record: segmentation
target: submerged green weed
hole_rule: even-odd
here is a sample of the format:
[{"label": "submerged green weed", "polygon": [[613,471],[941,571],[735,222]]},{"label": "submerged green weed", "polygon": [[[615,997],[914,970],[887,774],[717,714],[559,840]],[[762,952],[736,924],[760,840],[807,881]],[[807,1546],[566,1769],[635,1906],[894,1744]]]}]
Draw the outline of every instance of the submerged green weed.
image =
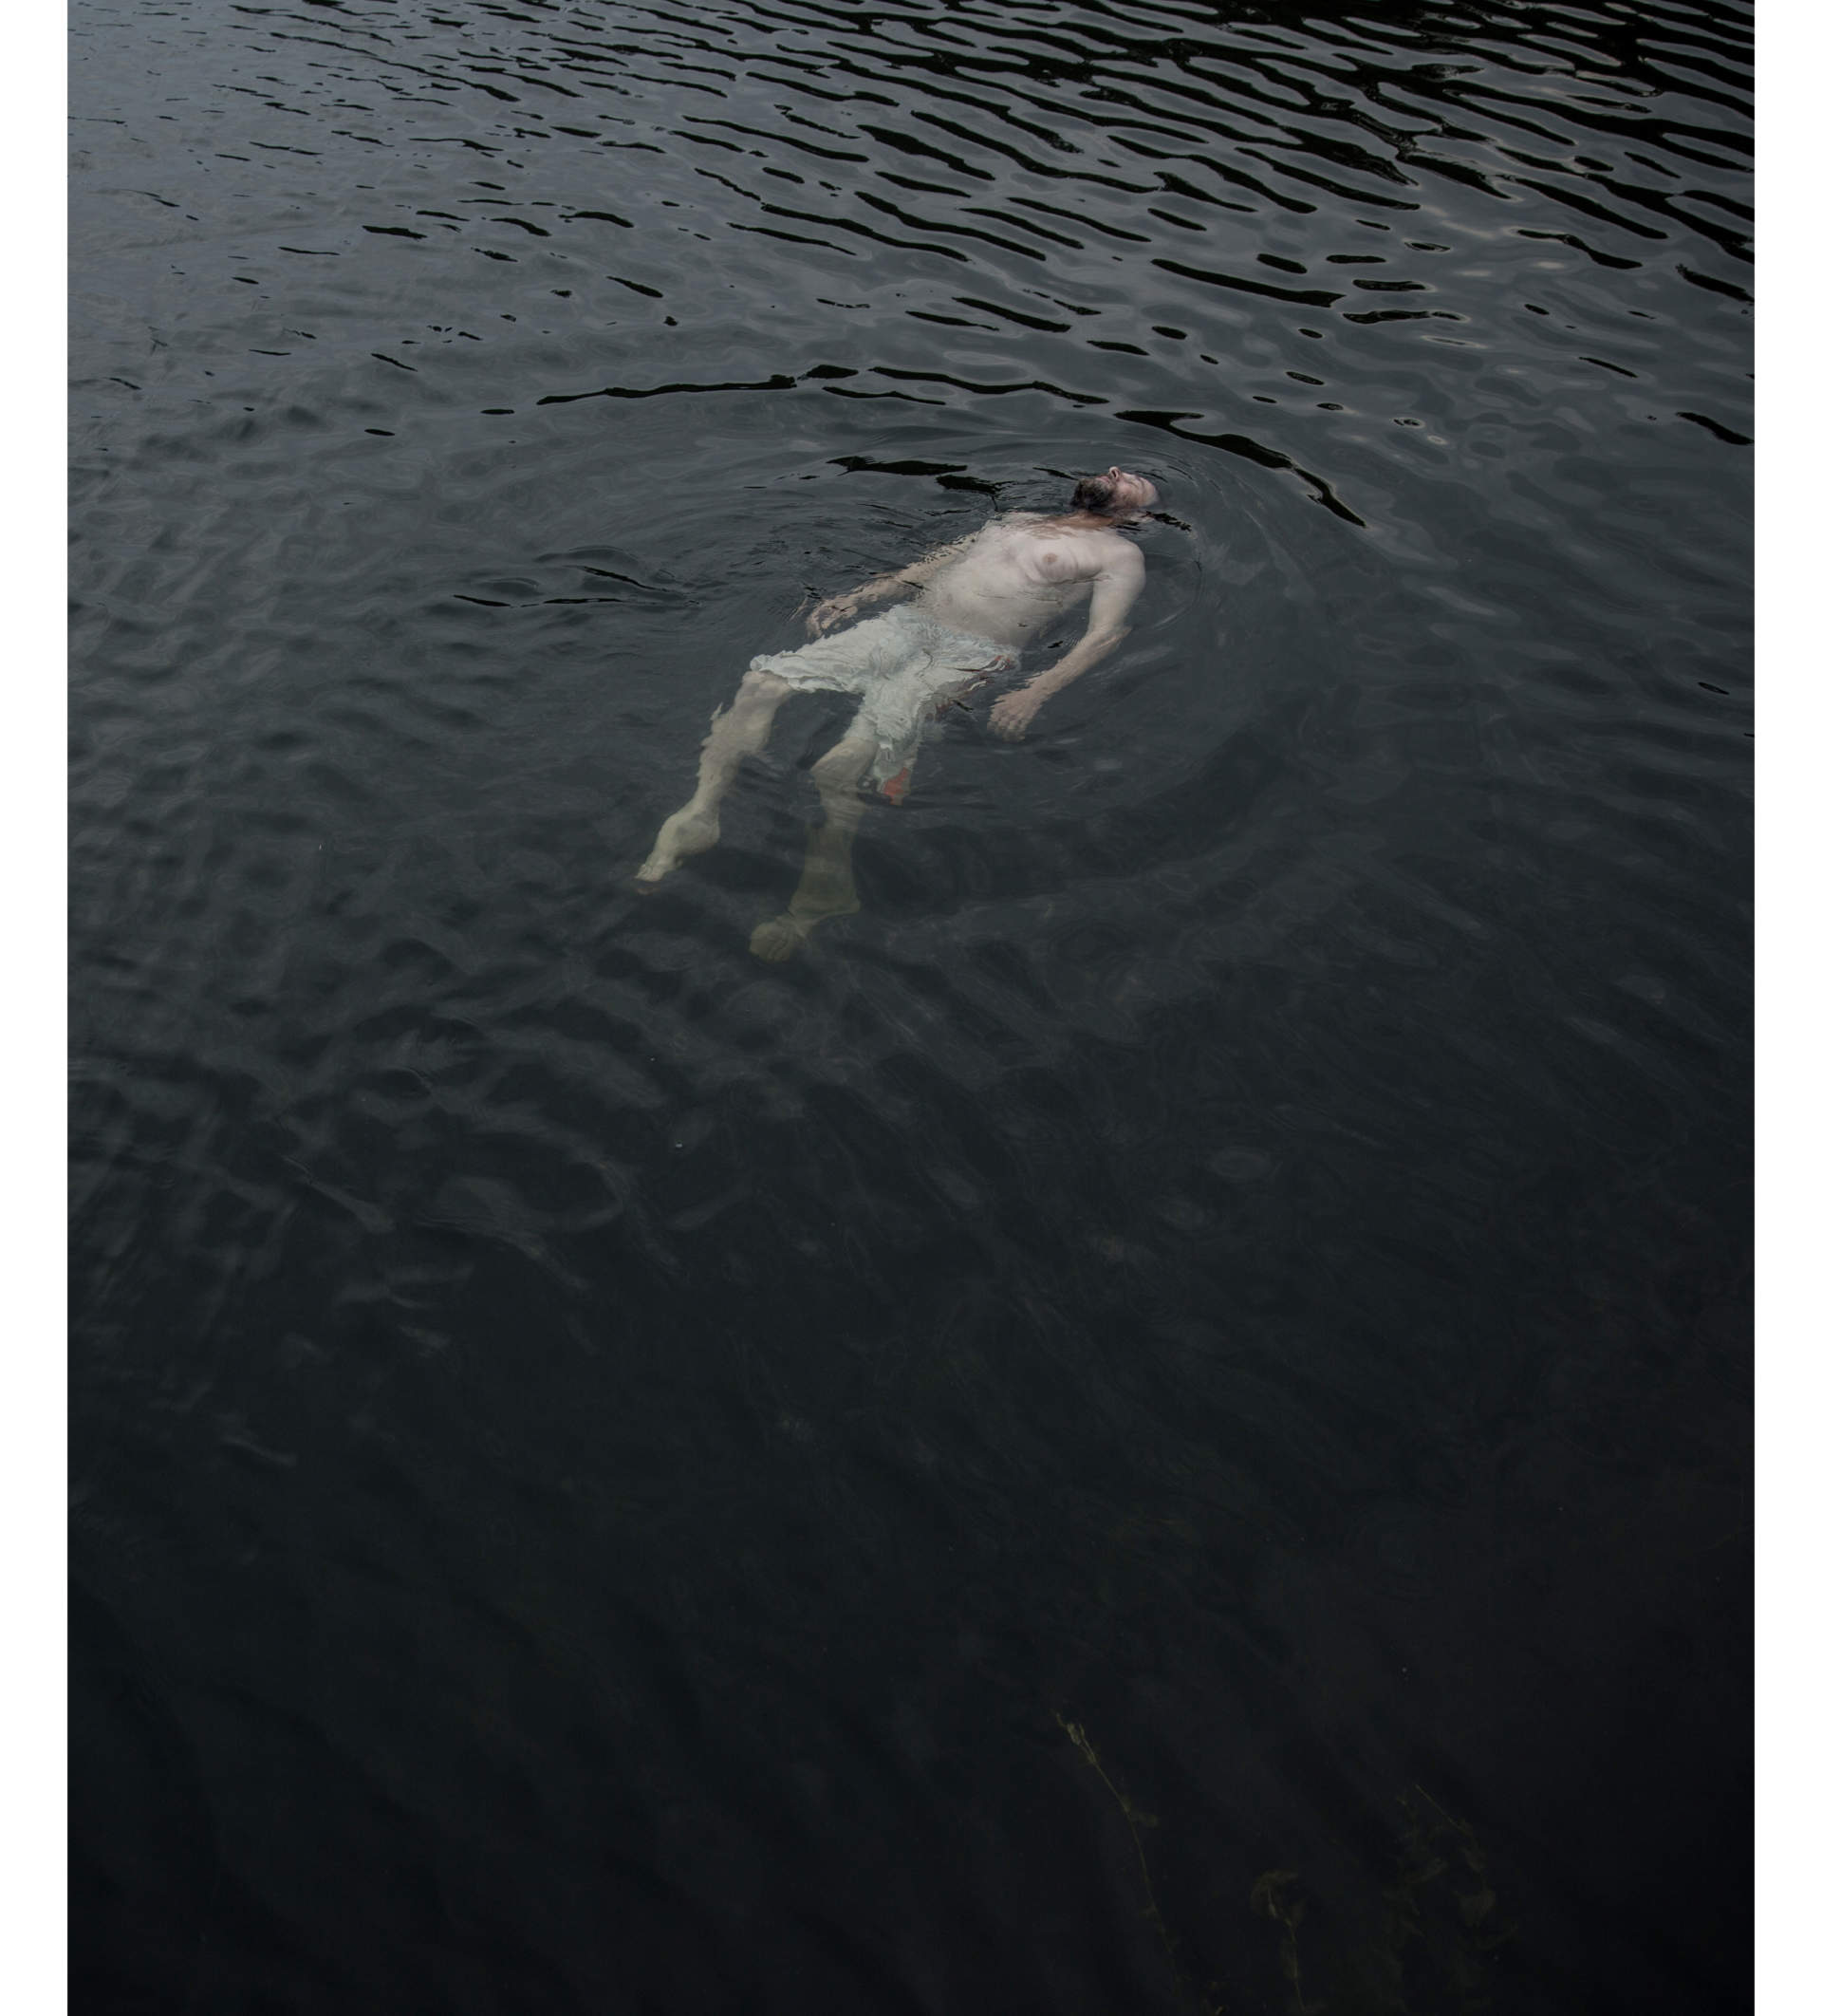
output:
[{"label": "submerged green weed", "polygon": [[[1298,1934],[1308,1915],[1297,1871],[1280,1868],[1266,1871],[1252,1884],[1251,1910],[1278,1929],[1278,1962],[1287,1987],[1286,2016],[1486,2016],[1492,2007],[1488,1961],[1515,1934],[1515,1928],[1500,1925],[1484,1853],[1471,1825],[1451,1816],[1428,1791],[1417,1784],[1396,1801],[1401,1820],[1397,1862],[1380,1894],[1377,1924],[1318,1973],[1330,1976],[1319,1996]],[[1082,1725],[1053,1710],[1055,1721],[1123,1813],[1133,1844],[1144,1898],[1143,1915],[1162,1944],[1179,2005],[1202,2016],[1224,2016],[1213,1982],[1193,1997],[1181,1970],[1180,1941],[1168,1931],[1157,1899],[1142,1830],[1158,1828],[1158,1816],[1142,1811],[1112,1779]]]},{"label": "submerged green weed", "polygon": [[[1082,1725],[1067,1720],[1060,1711],[1052,1711],[1055,1720],[1121,1809],[1133,1842],[1145,1899],[1143,1915],[1157,1932],[1170,1969],[1176,1996],[1181,2007],[1190,2007],[1189,1994],[1178,1958],[1178,1942],[1169,1932],[1157,1902],[1140,1828],[1157,1828],[1158,1817],[1140,1810],[1110,1778]],[[1213,1985],[1197,1999],[1200,2016],[1223,2016],[1223,2012],[1214,2002]]]},{"label": "submerged green weed", "polygon": [[1396,1802],[1402,1818],[1398,1861],[1382,1893],[1379,1925],[1335,1962],[1330,1994],[1311,1999],[1297,1934],[1305,1917],[1305,1901],[1293,1893],[1299,1878],[1293,1871],[1270,1870],[1253,1886],[1252,1908],[1280,1927],[1280,1963],[1289,1989],[1287,2016],[1483,2016],[1492,2007],[1487,1958],[1514,1935],[1514,1929],[1497,1924],[1497,1896],[1488,1880],[1485,1856],[1472,1827],[1449,1815],[1425,1788],[1416,1785]]}]

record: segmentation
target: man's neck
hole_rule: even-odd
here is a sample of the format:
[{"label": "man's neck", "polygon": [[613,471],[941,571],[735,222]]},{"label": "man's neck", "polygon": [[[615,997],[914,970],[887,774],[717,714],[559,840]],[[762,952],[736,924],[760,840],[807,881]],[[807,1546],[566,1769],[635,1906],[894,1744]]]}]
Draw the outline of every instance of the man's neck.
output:
[{"label": "man's neck", "polygon": [[1085,511],[1070,511],[1051,518],[1048,522],[1058,529],[1075,531],[1117,531],[1134,525],[1143,513],[1136,512],[1115,515]]}]

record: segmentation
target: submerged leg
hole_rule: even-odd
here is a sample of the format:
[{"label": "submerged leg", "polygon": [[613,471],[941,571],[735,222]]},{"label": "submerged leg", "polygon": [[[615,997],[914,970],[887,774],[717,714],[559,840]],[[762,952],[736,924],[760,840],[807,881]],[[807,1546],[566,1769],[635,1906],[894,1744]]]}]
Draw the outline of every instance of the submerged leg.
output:
[{"label": "submerged leg", "polygon": [[766,671],[748,671],[732,703],[715,717],[704,743],[696,790],[689,801],[661,825],[649,857],[636,872],[635,881],[648,887],[656,885],[684,858],[710,849],[719,836],[718,809],[742,758],[764,748],[777,706],[793,689],[789,681]]},{"label": "submerged leg", "polygon": [[827,917],[851,914],[859,909],[851,868],[852,840],[864,808],[859,787],[874,757],[877,744],[870,736],[853,736],[833,746],[811,770],[824,807],[824,822],[810,832],[806,860],[799,885],[786,911],[757,926],[749,943],[754,956],[775,962],[789,959],[805,944],[813,926]]}]

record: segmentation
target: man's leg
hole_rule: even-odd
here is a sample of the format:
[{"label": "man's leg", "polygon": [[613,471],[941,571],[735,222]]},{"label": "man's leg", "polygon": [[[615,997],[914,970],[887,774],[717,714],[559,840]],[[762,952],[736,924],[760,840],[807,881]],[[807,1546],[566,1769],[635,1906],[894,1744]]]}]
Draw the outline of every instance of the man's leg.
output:
[{"label": "man's leg", "polygon": [[785,961],[804,945],[813,925],[827,917],[855,913],[859,906],[851,868],[852,842],[864,807],[859,788],[875,756],[877,743],[870,735],[852,735],[832,747],[811,769],[826,815],[821,826],[811,830],[804,869],[796,891],[786,912],[758,925],[749,945],[754,956],[775,962]]},{"label": "man's leg", "polygon": [[716,716],[704,743],[696,791],[689,801],[662,824],[651,853],[634,877],[642,885],[656,885],[684,858],[713,847],[719,835],[718,809],[742,758],[764,748],[777,707],[793,689],[788,681],[766,671],[749,670],[731,704]]}]

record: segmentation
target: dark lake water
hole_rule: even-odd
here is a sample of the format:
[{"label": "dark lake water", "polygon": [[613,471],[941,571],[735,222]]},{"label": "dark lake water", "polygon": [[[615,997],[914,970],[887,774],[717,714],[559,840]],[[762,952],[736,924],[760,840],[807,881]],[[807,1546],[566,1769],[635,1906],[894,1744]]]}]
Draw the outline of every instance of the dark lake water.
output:
[{"label": "dark lake water", "polygon": [[[1748,2006],[1750,16],[1726,4],[1192,6],[1178,0],[678,0],[669,5],[76,0],[73,99],[73,2007],[158,2016],[798,2012],[1724,2011]],[[861,907],[780,967],[747,947],[791,889],[842,700],[794,700],[727,800],[723,843],[641,900],[628,882],[748,658],[802,640],[798,608],[1117,460],[1162,486],[1133,635],[1013,745],[945,715],[902,808],[869,811],[855,849]]]}]

